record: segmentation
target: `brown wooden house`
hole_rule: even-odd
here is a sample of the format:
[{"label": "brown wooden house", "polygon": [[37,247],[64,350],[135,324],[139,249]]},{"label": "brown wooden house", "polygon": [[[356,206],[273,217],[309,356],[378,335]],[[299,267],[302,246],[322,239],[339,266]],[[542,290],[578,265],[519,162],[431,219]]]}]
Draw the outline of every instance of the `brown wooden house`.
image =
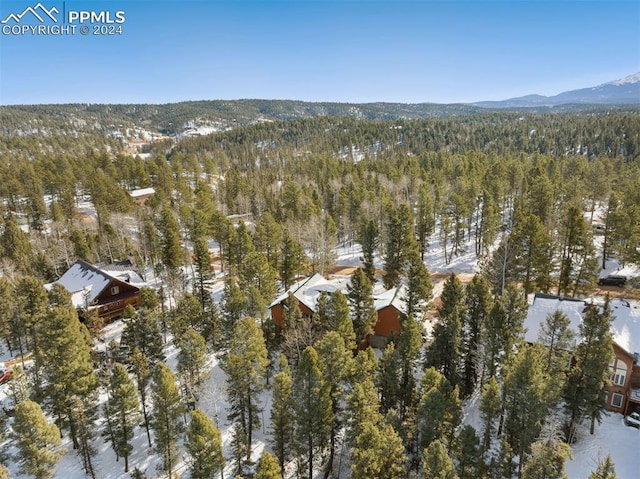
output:
[{"label": "brown wooden house", "polygon": [[[613,359],[610,365],[611,371],[611,383],[607,390],[606,405],[607,409],[627,415],[632,412],[640,410],[640,365],[638,361],[638,351],[640,351],[640,305],[622,299],[614,298],[610,303],[614,319],[611,323],[611,331],[613,339]],[[592,300],[583,300],[540,294],[535,294],[524,325],[526,330],[525,341],[532,343],[538,341],[538,332],[547,315],[552,314],[556,311],[562,311],[570,320],[570,328],[579,340],[579,326],[587,308],[600,306]]]},{"label": "brown wooden house", "polygon": [[[278,328],[282,328],[287,308],[287,301],[290,294],[296,297],[302,315],[310,318],[316,311],[318,298],[322,292],[330,294],[336,291],[345,291],[349,280],[342,279],[329,281],[319,274],[315,274],[296,283],[287,291],[274,300],[269,307],[272,319]],[[373,334],[369,335],[366,344],[376,348],[384,348],[390,339],[399,335],[401,328],[401,317],[405,312],[406,308],[404,298],[406,294],[406,286],[402,285],[374,296],[377,318]]]},{"label": "brown wooden house", "polygon": [[282,328],[287,307],[287,300],[290,294],[294,295],[298,301],[300,310],[304,317],[310,317],[315,313],[317,300],[321,292],[332,292],[338,289],[328,281],[320,274],[314,274],[313,276],[294,283],[288,290],[273,301],[269,307],[272,319],[278,328]]},{"label": "brown wooden house", "polygon": [[97,312],[98,316],[107,322],[119,318],[127,305],[137,306],[140,290],[146,284],[130,263],[130,268],[128,270],[126,262],[100,267],[92,265],[80,259],[68,269],[56,282],[44,286],[49,289],[54,284],[58,284],[64,287],[71,295],[71,302],[77,310],[82,321],[92,312]]}]

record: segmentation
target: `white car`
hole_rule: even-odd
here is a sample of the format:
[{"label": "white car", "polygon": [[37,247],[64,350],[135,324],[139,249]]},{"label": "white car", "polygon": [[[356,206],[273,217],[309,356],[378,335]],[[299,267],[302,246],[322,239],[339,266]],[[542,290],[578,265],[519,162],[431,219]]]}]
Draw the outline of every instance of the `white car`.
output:
[{"label": "white car", "polygon": [[627,426],[632,426],[638,428],[640,428],[640,414],[636,412],[635,412],[624,418],[624,421]]}]

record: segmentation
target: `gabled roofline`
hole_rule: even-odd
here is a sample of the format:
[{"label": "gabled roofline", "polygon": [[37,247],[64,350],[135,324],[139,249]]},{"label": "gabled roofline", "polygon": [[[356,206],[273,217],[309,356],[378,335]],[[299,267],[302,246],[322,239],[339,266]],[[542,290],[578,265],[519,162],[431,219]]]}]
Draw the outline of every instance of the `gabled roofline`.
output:
[{"label": "gabled roofline", "polygon": [[[79,258],[74,264],[81,264],[85,268],[90,270],[97,274],[101,275],[109,280],[110,280],[103,288],[99,290],[95,296],[96,298],[100,296],[113,281],[117,282],[119,285],[135,287],[135,288],[140,289],[139,287],[133,284],[128,283],[108,273],[86,261]],[[78,291],[69,291],[69,293],[74,293]],[[72,266],[66,271],[69,271],[73,266]],[[59,279],[53,283],[58,283]]]},{"label": "gabled roofline", "polygon": [[[316,273],[306,278],[302,283],[301,282],[295,290],[292,290],[293,286],[277,297],[269,306],[269,309],[277,305],[281,304],[288,299],[289,295],[290,294],[294,295],[304,288],[316,275],[319,275],[319,273]],[[298,298],[296,297],[297,300],[304,305],[309,309],[313,311],[314,310]]]}]

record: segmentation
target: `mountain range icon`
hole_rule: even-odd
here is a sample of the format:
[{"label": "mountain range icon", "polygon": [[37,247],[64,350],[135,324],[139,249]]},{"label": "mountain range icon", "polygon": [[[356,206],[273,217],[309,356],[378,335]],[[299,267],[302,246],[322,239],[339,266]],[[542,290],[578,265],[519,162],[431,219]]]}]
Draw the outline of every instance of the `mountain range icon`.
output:
[{"label": "mountain range icon", "polygon": [[28,6],[22,13],[18,14],[12,13],[8,15],[5,19],[0,21],[0,23],[5,24],[12,20],[16,23],[20,23],[22,19],[27,13],[31,13],[34,17],[42,23],[46,22],[45,21],[45,16],[51,19],[52,21],[57,23],[57,19],[54,15],[59,13],[59,10],[55,7],[48,10],[41,3],[37,3],[34,7]]}]

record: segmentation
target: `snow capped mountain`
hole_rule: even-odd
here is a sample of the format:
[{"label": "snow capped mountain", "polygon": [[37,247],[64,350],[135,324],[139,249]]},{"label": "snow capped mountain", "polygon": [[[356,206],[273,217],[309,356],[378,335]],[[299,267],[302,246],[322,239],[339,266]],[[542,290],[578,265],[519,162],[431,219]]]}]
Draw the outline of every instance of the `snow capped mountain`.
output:
[{"label": "snow capped mountain", "polygon": [[608,84],[619,86],[620,85],[637,83],[640,82],[640,72],[630,75],[621,79],[610,82]]},{"label": "snow capped mountain", "polygon": [[473,103],[477,106],[493,108],[512,108],[542,106],[554,106],[566,104],[594,104],[603,105],[607,104],[618,105],[640,104],[640,72],[620,79],[593,87],[567,91],[554,96],[530,95],[499,101],[489,101]]}]

